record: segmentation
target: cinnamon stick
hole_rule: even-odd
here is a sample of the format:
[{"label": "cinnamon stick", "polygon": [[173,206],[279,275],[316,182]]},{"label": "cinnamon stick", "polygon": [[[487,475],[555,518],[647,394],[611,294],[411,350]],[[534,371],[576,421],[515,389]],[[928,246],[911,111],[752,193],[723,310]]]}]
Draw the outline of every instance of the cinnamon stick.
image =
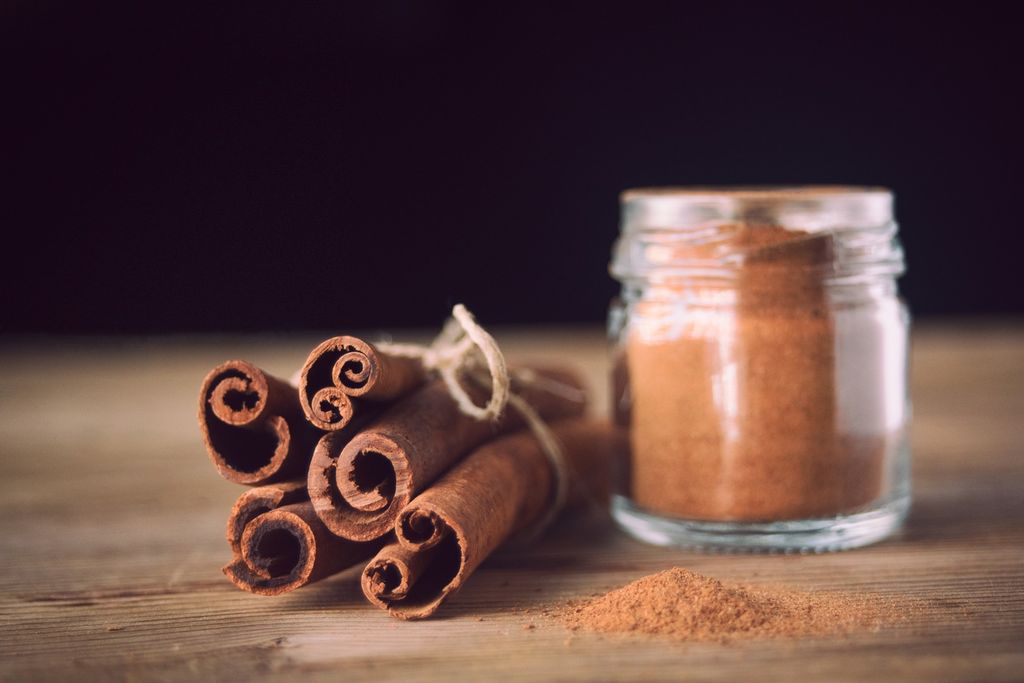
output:
[{"label": "cinnamon stick", "polygon": [[235,556],[241,556],[241,541],[246,526],[258,516],[283,506],[309,500],[305,480],[295,480],[248,489],[238,498],[233,507],[227,523],[226,538]]},{"label": "cinnamon stick", "polygon": [[[340,539],[329,532],[317,516],[311,504],[307,501],[282,506],[255,516],[246,524],[238,542],[238,551],[232,562],[223,568],[224,573],[238,588],[260,595],[278,595],[330,576],[350,567],[372,556],[381,546],[381,542],[359,543]],[[235,527],[229,520],[229,530]]]},{"label": "cinnamon stick", "polygon": [[299,394],[303,411],[311,424],[324,431],[334,431],[344,428],[353,417],[355,410],[353,399],[380,402],[394,400],[421,385],[427,377],[421,360],[384,353],[368,342],[353,336],[337,336],[324,341],[313,350],[300,371]]},{"label": "cinnamon stick", "polygon": [[308,465],[315,434],[304,419],[295,388],[285,381],[268,374],[249,362],[234,359],[215,367],[205,378],[200,389],[198,417],[201,433],[209,454],[220,474],[228,480],[241,484],[260,485],[283,480],[302,474]]},{"label": "cinnamon stick", "polygon": [[[350,440],[334,433],[326,434],[317,446],[309,469],[308,484],[310,498],[317,512],[331,531],[347,539],[364,541],[384,536],[391,530],[400,511],[409,501],[471,449],[498,434],[522,428],[526,424],[519,412],[510,407],[497,422],[479,421],[461,412],[442,381],[436,380],[392,406],[373,423]],[[513,382],[513,390],[524,399],[546,420],[583,415],[586,397],[580,380],[574,373],[551,369],[530,369],[533,379],[528,382]],[[465,389],[479,405],[486,401],[486,391],[470,382]]]},{"label": "cinnamon stick", "polygon": [[[398,541],[383,547],[364,570],[360,584],[368,600],[401,619],[420,619],[434,614],[464,583],[486,557],[508,539],[536,524],[549,510],[555,490],[554,468],[532,432],[520,432],[491,441],[473,452],[403,509],[395,526]],[[569,420],[550,426],[561,445],[570,479],[567,504],[577,504],[586,499],[606,501],[609,490],[609,463],[616,435],[607,423],[584,420]]]}]

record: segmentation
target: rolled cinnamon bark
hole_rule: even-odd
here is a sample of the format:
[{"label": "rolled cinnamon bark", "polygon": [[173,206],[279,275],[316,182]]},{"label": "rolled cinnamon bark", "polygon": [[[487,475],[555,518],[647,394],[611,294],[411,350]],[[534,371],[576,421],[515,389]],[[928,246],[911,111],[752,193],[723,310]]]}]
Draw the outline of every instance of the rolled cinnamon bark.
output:
[{"label": "rolled cinnamon bark", "polygon": [[[437,552],[436,547],[420,550],[416,550],[399,543],[392,543],[383,547],[363,570],[361,581],[364,594],[372,603],[385,608],[389,602],[404,600],[408,597],[410,591],[430,566]],[[441,549],[450,552],[448,548]]]},{"label": "rolled cinnamon bark", "polygon": [[[461,412],[442,381],[436,380],[392,406],[373,423],[350,440],[332,433],[325,435],[316,448],[308,473],[309,495],[317,512],[332,532],[345,538],[364,541],[384,536],[391,530],[400,511],[410,500],[471,449],[498,434],[522,428],[525,424],[523,417],[511,406],[496,423],[477,420]],[[586,399],[581,380],[574,374],[563,370],[530,369],[530,382],[513,382],[513,390],[525,400],[546,420],[583,415]],[[486,401],[488,392],[468,382],[465,389],[479,405]]]},{"label": "rolled cinnamon bark", "polygon": [[351,420],[355,410],[354,398],[370,401],[391,401],[409,392],[425,382],[426,372],[420,360],[385,353],[361,339],[351,336],[337,336],[324,341],[313,350],[301,370],[299,384],[299,394],[303,411],[311,424],[324,431],[341,430]]},{"label": "rolled cinnamon bark", "polygon": [[224,478],[240,484],[260,485],[283,480],[302,474],[308,465],[316,434],[304,420],[295,387],[282,380],[268,374],[246,361],[235,360],[226,362],[214,368],[203,381],[199,397],[198,419],[203,440],[217,469]]},{"label": "rolled cinnamon bark", "polygon": [[236,557],[241,555],[241,541],[246,526],[258,516],[283,506],[306,501],[308,497],[305,480],[297,480],[253,488],[245,491],[236,501],[227,522],[226,538]]},{"label": "rolled cinnamon bark", "polygon": [[[531,432],[521,432],[491,441],[475,450],[403,509],[394,527],[399,541],[385,546],[364,569],[360,585],[369,601],[403,620],[429,617],[460,588],[481,562],[506,540],[538,523],[550,509],[555,491],[554,467]],[[576,504],[589,499],[603,504],[608,498],[610,458],[616,435],[608,423],[584,420],[572,420],[550,425],[560,444],[570,477],[567,504]]]},{"label": "rolled cinnamon bark", "polygon": [[231,562],[223,568],[224,573],[238,588],[260,595],[278,595],[333,575],[370,557],[381,547],[381,542],[359,543],[338,538],[329,532],[317,516],[311,504],[307,501],[282,506],[258,515],[247,523],[238,542],[239,551]]}]

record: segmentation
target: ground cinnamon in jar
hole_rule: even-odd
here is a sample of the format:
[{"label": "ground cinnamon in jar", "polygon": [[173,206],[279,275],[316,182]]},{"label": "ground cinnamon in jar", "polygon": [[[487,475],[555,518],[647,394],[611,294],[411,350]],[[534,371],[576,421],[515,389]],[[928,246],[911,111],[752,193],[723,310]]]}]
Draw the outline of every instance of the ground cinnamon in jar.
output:
[{"label": "ground cinnamon in jar", "polygon": [[708,260],[718,255],[735,262],[735,274],[727,283],[696,278],[654,284],[665,290],[635,304],[634,322],[625,343],[625,361],[631,395],[631,493],[636,504],[656,513],[701,520],[726,521],[784,520],[833,515],[872,502],[883,489],[884,439],[842,433],[837,422],[836,324],[822,275],[833,261],[831,234],[812,234],[772,225],[738,224],[717,226],[713,241],[673,246],[675,259]]},{"label": "ground cinnamon in jar", "polygon": [[893,194],[884,188],[809,186],[776,188],[648,188],[623,192],[621,233],[613,252],[611,271],[623,286],[610,310],[609,327],[615,349],[612,416],[628,446],[620,456],[611,513],[623,531],[654,544],[770,550],[824,551],[857,547],[883,539],[899,527],[910,507],[907,376],[908,315],[895,282],[905,267],[893,214]]}]

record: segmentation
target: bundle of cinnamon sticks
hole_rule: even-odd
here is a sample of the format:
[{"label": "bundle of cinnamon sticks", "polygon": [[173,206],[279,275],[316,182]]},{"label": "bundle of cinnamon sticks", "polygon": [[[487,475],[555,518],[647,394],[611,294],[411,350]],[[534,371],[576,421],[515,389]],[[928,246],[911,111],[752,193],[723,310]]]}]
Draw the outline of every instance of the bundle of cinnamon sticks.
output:
[{"label": "bundle of cinnamon sticks", "polygon": [[[533,531],[549,517],[558,493],[566,491],[568,504],[606,499],[611,432],[603,422],[585,419],[586,395],[579,376],[563,368],[526,367],[511,375],[510,391],[531,410],[509,406],[492,420],[466,414],[450,387],[421,357],[395,352],[352,336],[338,336],[317,345],[301,369],[296,386],[244,361],[229,361],[214,368],[203,381],[199,399],[199,427],[212,461],[223,478],[250,486],[236,501],[227,522],[227,539],[234,556],[223,571],[240,589],[263,595],[279,595],[365,562],[360,583],[368,601],[403,619],[428,618],[457,591],[490,553],[509,540]],[[454,378],[475,406],[488,402],[488,386],[463,367]],[[554,455],[537,433],[537,416],[558,445]]]}]

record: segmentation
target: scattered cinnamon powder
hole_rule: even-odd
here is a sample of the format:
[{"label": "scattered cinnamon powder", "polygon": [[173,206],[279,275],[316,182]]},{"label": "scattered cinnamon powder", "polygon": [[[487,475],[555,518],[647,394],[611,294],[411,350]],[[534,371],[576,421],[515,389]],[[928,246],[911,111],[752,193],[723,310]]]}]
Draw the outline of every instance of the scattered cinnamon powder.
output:
[{"label": "scattered cinnamon powder", "polygon": [[726,641],[740,638],[809,636],[848,633],[855,630],[877,630],[882,624],[900,618],[893,604],[869,597],[823,592],[810,593],[772,587],[727,583],[677,567],[647,576],[597,598],[569,606],[558,616],[573,630],[641,633],[694,641]]}]

